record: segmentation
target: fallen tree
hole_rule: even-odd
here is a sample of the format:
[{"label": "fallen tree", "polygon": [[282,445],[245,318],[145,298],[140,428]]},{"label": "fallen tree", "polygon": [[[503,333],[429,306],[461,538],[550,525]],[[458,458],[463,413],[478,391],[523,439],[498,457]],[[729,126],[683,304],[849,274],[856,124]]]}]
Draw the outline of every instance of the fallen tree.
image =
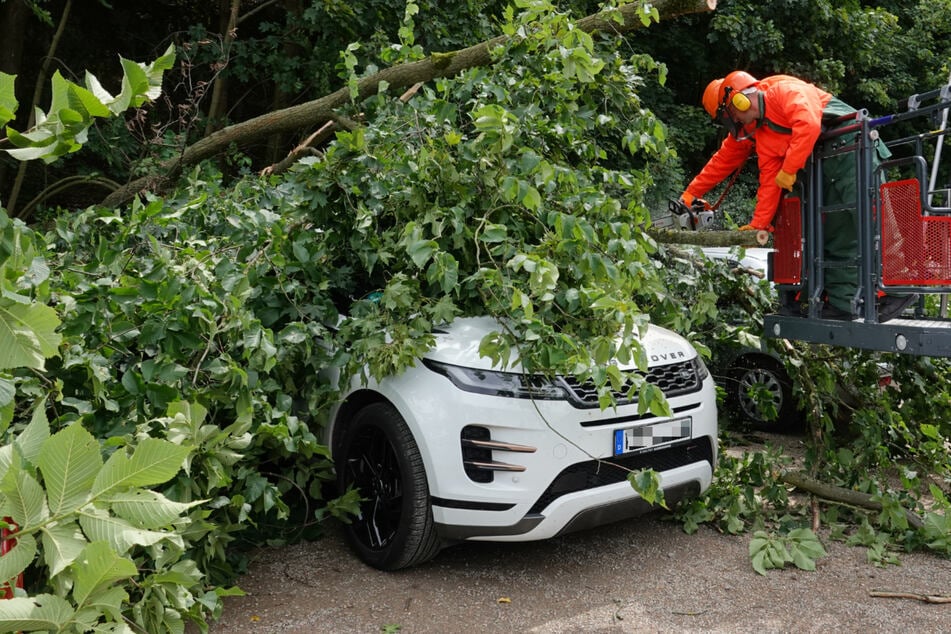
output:
[{"label": "fallen tree", "polygon": [[[349,86],[315,100],[270,113],[220,129],[184,149],[178,156],[163,163],[149,175],[133,180],[108,195],[101,203],[106,206],[117,206],[128,202],[142,191],[161,191],[188,167],[223,152],[233,145],[242,146],[272,134],[318,128],[334,118],[334,110],[347,103],[351,98]],[[454,75],[471,68],[493,64],[491,51],[506,40],[506,36],[500,36],[467,48],[446,53],[435,53],[422,60],[393,66],[360,80],[358,84],[358,99],[364,99],[376,93],[383,82],[392,91],[404,90],[417,83]],[[623,6],[615,12],[604,12],[584,17],[576,23],[582,31],[621,34],[644,26],[641,15],[645,6],[637,2]],[[717,0],[659,0],[652,5],[661,21],[683,15],[715,10]]]}]

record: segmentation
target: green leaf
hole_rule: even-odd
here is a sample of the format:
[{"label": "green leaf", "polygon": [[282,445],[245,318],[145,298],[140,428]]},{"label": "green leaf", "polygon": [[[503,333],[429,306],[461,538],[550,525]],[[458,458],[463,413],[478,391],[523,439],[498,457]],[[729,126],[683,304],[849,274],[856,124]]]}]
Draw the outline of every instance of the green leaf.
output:
[{"label": "green leaf", "polygon": [[0,446],[0,480],[4,477],[12,465],[14,456],[13,445],[9,444]]},{"label": "green leaf", "polygon": [[104,615],[116,623],[111,623],[96,628],[95,632],[113,632],[117,634],[132,634],[136,632],[123,622],[123,605],[130,597],[123,587],[117,586],[100,591],[89,597],[84,607],[75,614],[74,621],[82,623],[88,622],[91,628],[99,623]]},{"label": "green leaf", "polygon": [[0,376],[0,407],[11,405],[14,401],[16,392],[15,385],[12,379]]},{"label": "green leaf", "polygon": [[78,121],[90,124],[92,117],[107,118],[113,114],[91,91],[69,81],[68,86],[67,97],[70,108],[65,108],[59,111],[60,118],[65,122],[66,120],[63,116],[63,112],[70,110],[74,111],[78,116]]},{"label": "green leaf", "polygon": [[43,475],[50,511],[54,516],[77,509],[88,500],[91,486],[102,466],[101,448],[99,443],[78,421],[53,435],[44,445],[38,457],[38,463]]},{"label": "green leaf", "polygon": [[193,507],[202,504],[201,500],[184,503],[174,502],[157,492],[149,490],[134,490],[115,494],[105,499],[110,505],[113,512],[140,528],[151,529],[163,528],[179,520],[184,512]]},{"label": "green leaf", "polygon": [[181,538],[178,534],[146,530],[137,528],[124,519],[112,517],[105,511],[98,509],[84,512],[80,517],[80,525],[90,541],[106,541],[117,553],[124,554],[135,546],[151,546],[165,539],[169,539],[174,543],[181,545]]},{"label": "green leaf", "polygon": [[407,252],[416,266],[420,268],[429,260],[438,248],[438,244],[432,240],[417,239],[410,242],[407,246]]},{"label": "green leaf", "polygon": [[145,487],[163,483],[173,477],[181,468],[190,451],[189,447],[178,446],[162,439],[146,438],[139,443],[131,457],[119,450],[109,458],[96,477],[91,492],[93,497],[103,496],[132,487]]},{"label": "green leaf", "polygon": [[15,83],[16,75],[0,72],[0,127],[4,125],[15,118],[18,105],[15,95]]},{"label": "green leaf", "polygon": [[634,472],[628,474],[628,480],[634,489],[647,503],[667,508],[661,483],[659,474],[650,468],[645,470]]},{"label": "green leaf", "polygon": [[508,229],[506,225],[500,224],[487,224],[479,236],[481,241],[488,243],[498,243],[506,241],[508,238]]},{"label": "green leaf", "polygon": [[537,189],[534,187],[529,186],[526,190],[521,201],[527,208],[534,211],[539,209],[541,206],[541,197]]},{"label": "green leaf", "polygon": [[50,431],[45,409],[45,398],[36,404],[30,422],[16,438],[13,443],[19,455],[32,464],[37,463],[44,444],[49,438]]},{"label": "green leaf", "polygon": [[639,402],[638,409],[639,413],[649,411],[656,416],[668,417],[672,415],[669,402],[666,399],[661,389],[657,386],[645,381],[641,386],[639,392]]},{"label": "green leaf", "polygon": [[[48,114],[36,107],[36,127],[23,134],[6,127],[7,138],[14,147],[5,151],[16,159],[23,161],[38,159],[50,162],[63,155],[77,150],[85,143],[89,128],[96,118],[106,118],[124,111],[130,107],[137,107],[161,95],[161,82],[164,71],[173,66],[175,55],[173,46],[169,46],[164,55],[147,66],[119,58],[123,69],[122,92],[116,99],[106,92],[95,77],[86,72],[86,88],[65,79],[57,70],[51,79],[51,106]],[[12,120],[11,112],[16,106],[12,85],[12,76],[0,74],[0,125]]]},{"label": "green leaf", "polygon": [[[5,150],[10,156],[19,161],[26,161],[42,159],[47,162],[64,154],[56,143],[56,138],[51,138],[48,144],[9,149]],[[13,139],[10,128],[7,127],[8,139]]]},{"label": "green leaf", "polygon": [[94,541],[89,544],[74,565],[75,577],[75,584],[73,590],[73,596],[76,603],[81,607],[96,592],[104,589],[109,585],[121,579],[132,577],[137,574],[137,568],[134,562],[127,558],[120,556],[113,551],[109,544],[101,541]]},{"label": "green leaf", "polygon": [[434,258],[427,271],[427,279],[430,283],[437,284],[444,293],[449,293],[458,284],[458,272],[459,268],[458,263],[452,255],[444,252],[439,252]]},{"label": "green leaf", "polygon": [[61,324],[55,311],[46,305],[36,303],[24,304],[7,299],[0,299],[0,369],[22,368],[44,369],[46,358],[56,355],[62,338],[55,330]]},{"label": "green leaf", "polygon": [[791,531],[788,536],[790,543],[790,547],[803,553],[808,557],[812,559],[817,559],[826,556],[827,553],[821,542],[812,530],[807,528],[799,528]]},{"label": "green leaf", "polygon": [[793,546],[791,550],[792,559],[795,566],[800,569],[807,571],[814,571],[816,567],[815,560],[802,550]]},{"label": "green leaf", "polygon": [[25,470],[14,468],[7,472],[0,483],[0,490],[6,498],[6,511],[14,521],[23,529],[31,530],[49,517],[45,496],[42,486]]},{"label": "green leaf", "polygon": [[28,534],[23,534],[8,539],[16,539],[16,544],[0,558],[0,584],[11,580],[22,572],[33,563],[37,552],[36,542],[32,535]]},{"label": "green leaf", "polygon": [[0,631],[8,632],[25,631],[41,631],[60,632],[67,625],[74,615],[74,609],[66,600],[56,596],[47,594],[42,594],[31,597],[16,597],[11,599],[0,601]]},{"label": "green leaf", "polygon": [[47,524],[41,528],[42,534],[41,540],[43,545],[44,557],[45,562],[49,569],[49,576],[53,577],[61,572],[73,563],[88,543],[81,531],[79,525],[74,521],[66,523]]},{"label": "green leaf", "polygon": [[136,108],[146,101],[146,94],[149,88],[149,82],[145,69],[133,61],[120,58],[120,63],[123,70],[122,88],[115,105],[121,112],[130,107]]}]

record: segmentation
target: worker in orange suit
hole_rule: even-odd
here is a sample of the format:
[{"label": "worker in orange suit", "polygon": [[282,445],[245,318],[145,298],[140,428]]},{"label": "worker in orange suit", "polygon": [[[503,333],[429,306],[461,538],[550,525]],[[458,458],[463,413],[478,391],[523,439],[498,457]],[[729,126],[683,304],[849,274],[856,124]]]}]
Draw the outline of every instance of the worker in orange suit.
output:
[{"label": "worker in orange suit", "polygon": [[[792,191],[799,172],[806,164],[823,129],[823,123],[856,110],[815,85],[789,75],[777,75],[758,80],[746,71],[737,70],[721,79],[712,80],[703,92],[702,103],[707,113],[730,132],[699,174],[690,183],[680,199],[690,207],[698,199],[708,208],[702,197],[742,165],[755,149],[759,171],[759,184],[753,218],[739,230],[773,231],[772,220],[778,210],[783,191]],[[851,320],[856,314],[857,268],[857,221],[855,209],[825,214],[823,257],[834,265],[825,271],[826,304],[822,311],[822,317]],[[853,204],[857,199],[854,155],[847,154],[825,160],[823,172],[823,204]],[[889,301],[890,308],[878,307],[881,321],[889,319],[911,302],[902,297],[899,301]],[[876,146],[881,159],[887,157],[888,151],[882,143]]]},{"label": "worker in orange suit", "polygon": [[711,81],[704,92],[702,102],[707,113],[730,131],[718,150],[688,186],[683,198],[685,203],[692,203],[695,198],[700,198],[743,164],[755,148],[758,157],[759,185],[753,219],[740,230],[772,230],[771,223],[779,204],[782,189],[791,190],[798,171],[804,167],[820,134],[823,110],[833,99],[832,95],[811,84],[790,76],[776,75],[759,81],[745,71],[734,71],[725,78]]}]

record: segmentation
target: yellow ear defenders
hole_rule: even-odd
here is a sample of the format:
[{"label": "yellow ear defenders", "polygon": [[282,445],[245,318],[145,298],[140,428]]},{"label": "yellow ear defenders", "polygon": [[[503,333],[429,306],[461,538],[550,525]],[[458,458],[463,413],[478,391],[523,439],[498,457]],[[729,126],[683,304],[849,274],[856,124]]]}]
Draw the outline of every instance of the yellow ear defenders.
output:
[{"label": "yellow ear defenders", "polygon": [[717,121],[729,131],[736,139],[741,140],[749,137],[749,134],[745,133],[743,124],[735,120],[730,114],[727,107],[732,105],[736,112],[748,112],[752,106],[752,94],[755,94],[759,101],[760,110],[762,111],[763,107],[763,100],[762,93],[757,91],[748,95],[727,87],[721,104],[717,111]]},{"label": "yellow ear defenders", "polygon": [[752,105],[750,98],[742,92],[736,91],[727,86],[723,99],[721,108],[725,108],[728,104],[733,106],[738,112],[746,112]]},{"label": "yellow ear defenders", "polygon": [[741,92],[735,92],[730,99],[731,104],[738,112],[745,112],[750,109],[752,103],[748,96]]}]

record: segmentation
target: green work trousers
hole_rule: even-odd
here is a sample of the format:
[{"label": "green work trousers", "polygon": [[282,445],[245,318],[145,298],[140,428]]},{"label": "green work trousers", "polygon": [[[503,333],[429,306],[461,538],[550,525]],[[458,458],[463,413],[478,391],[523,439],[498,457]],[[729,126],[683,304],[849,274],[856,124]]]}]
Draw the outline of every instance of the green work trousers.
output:
[{"label": "green work trousers", "polygon": [[[836,308],[852,313],[852,301],[856,294],[858,286],[858,270],[857,253],[858,237],[857,210],[853,208],[824,212],[821,219],[823,231],[822,253],[826,266],[824,273],[824,287],[829,303]],[[858,200],[855,151],[825,159],[822,165],[823,205],[839,205],[856,204]],[[827,119],[855,112],[854,108],[834,97],[823,111],[823,117]],[[857,133],[852,133],[827,140],[821,150],[828,150],[855,143]],[[891,154],[883,143],[876,141],[873,156],[873,168],[882,160]],[[851,125],[854,121],[850,121],[845,125]]]}]

